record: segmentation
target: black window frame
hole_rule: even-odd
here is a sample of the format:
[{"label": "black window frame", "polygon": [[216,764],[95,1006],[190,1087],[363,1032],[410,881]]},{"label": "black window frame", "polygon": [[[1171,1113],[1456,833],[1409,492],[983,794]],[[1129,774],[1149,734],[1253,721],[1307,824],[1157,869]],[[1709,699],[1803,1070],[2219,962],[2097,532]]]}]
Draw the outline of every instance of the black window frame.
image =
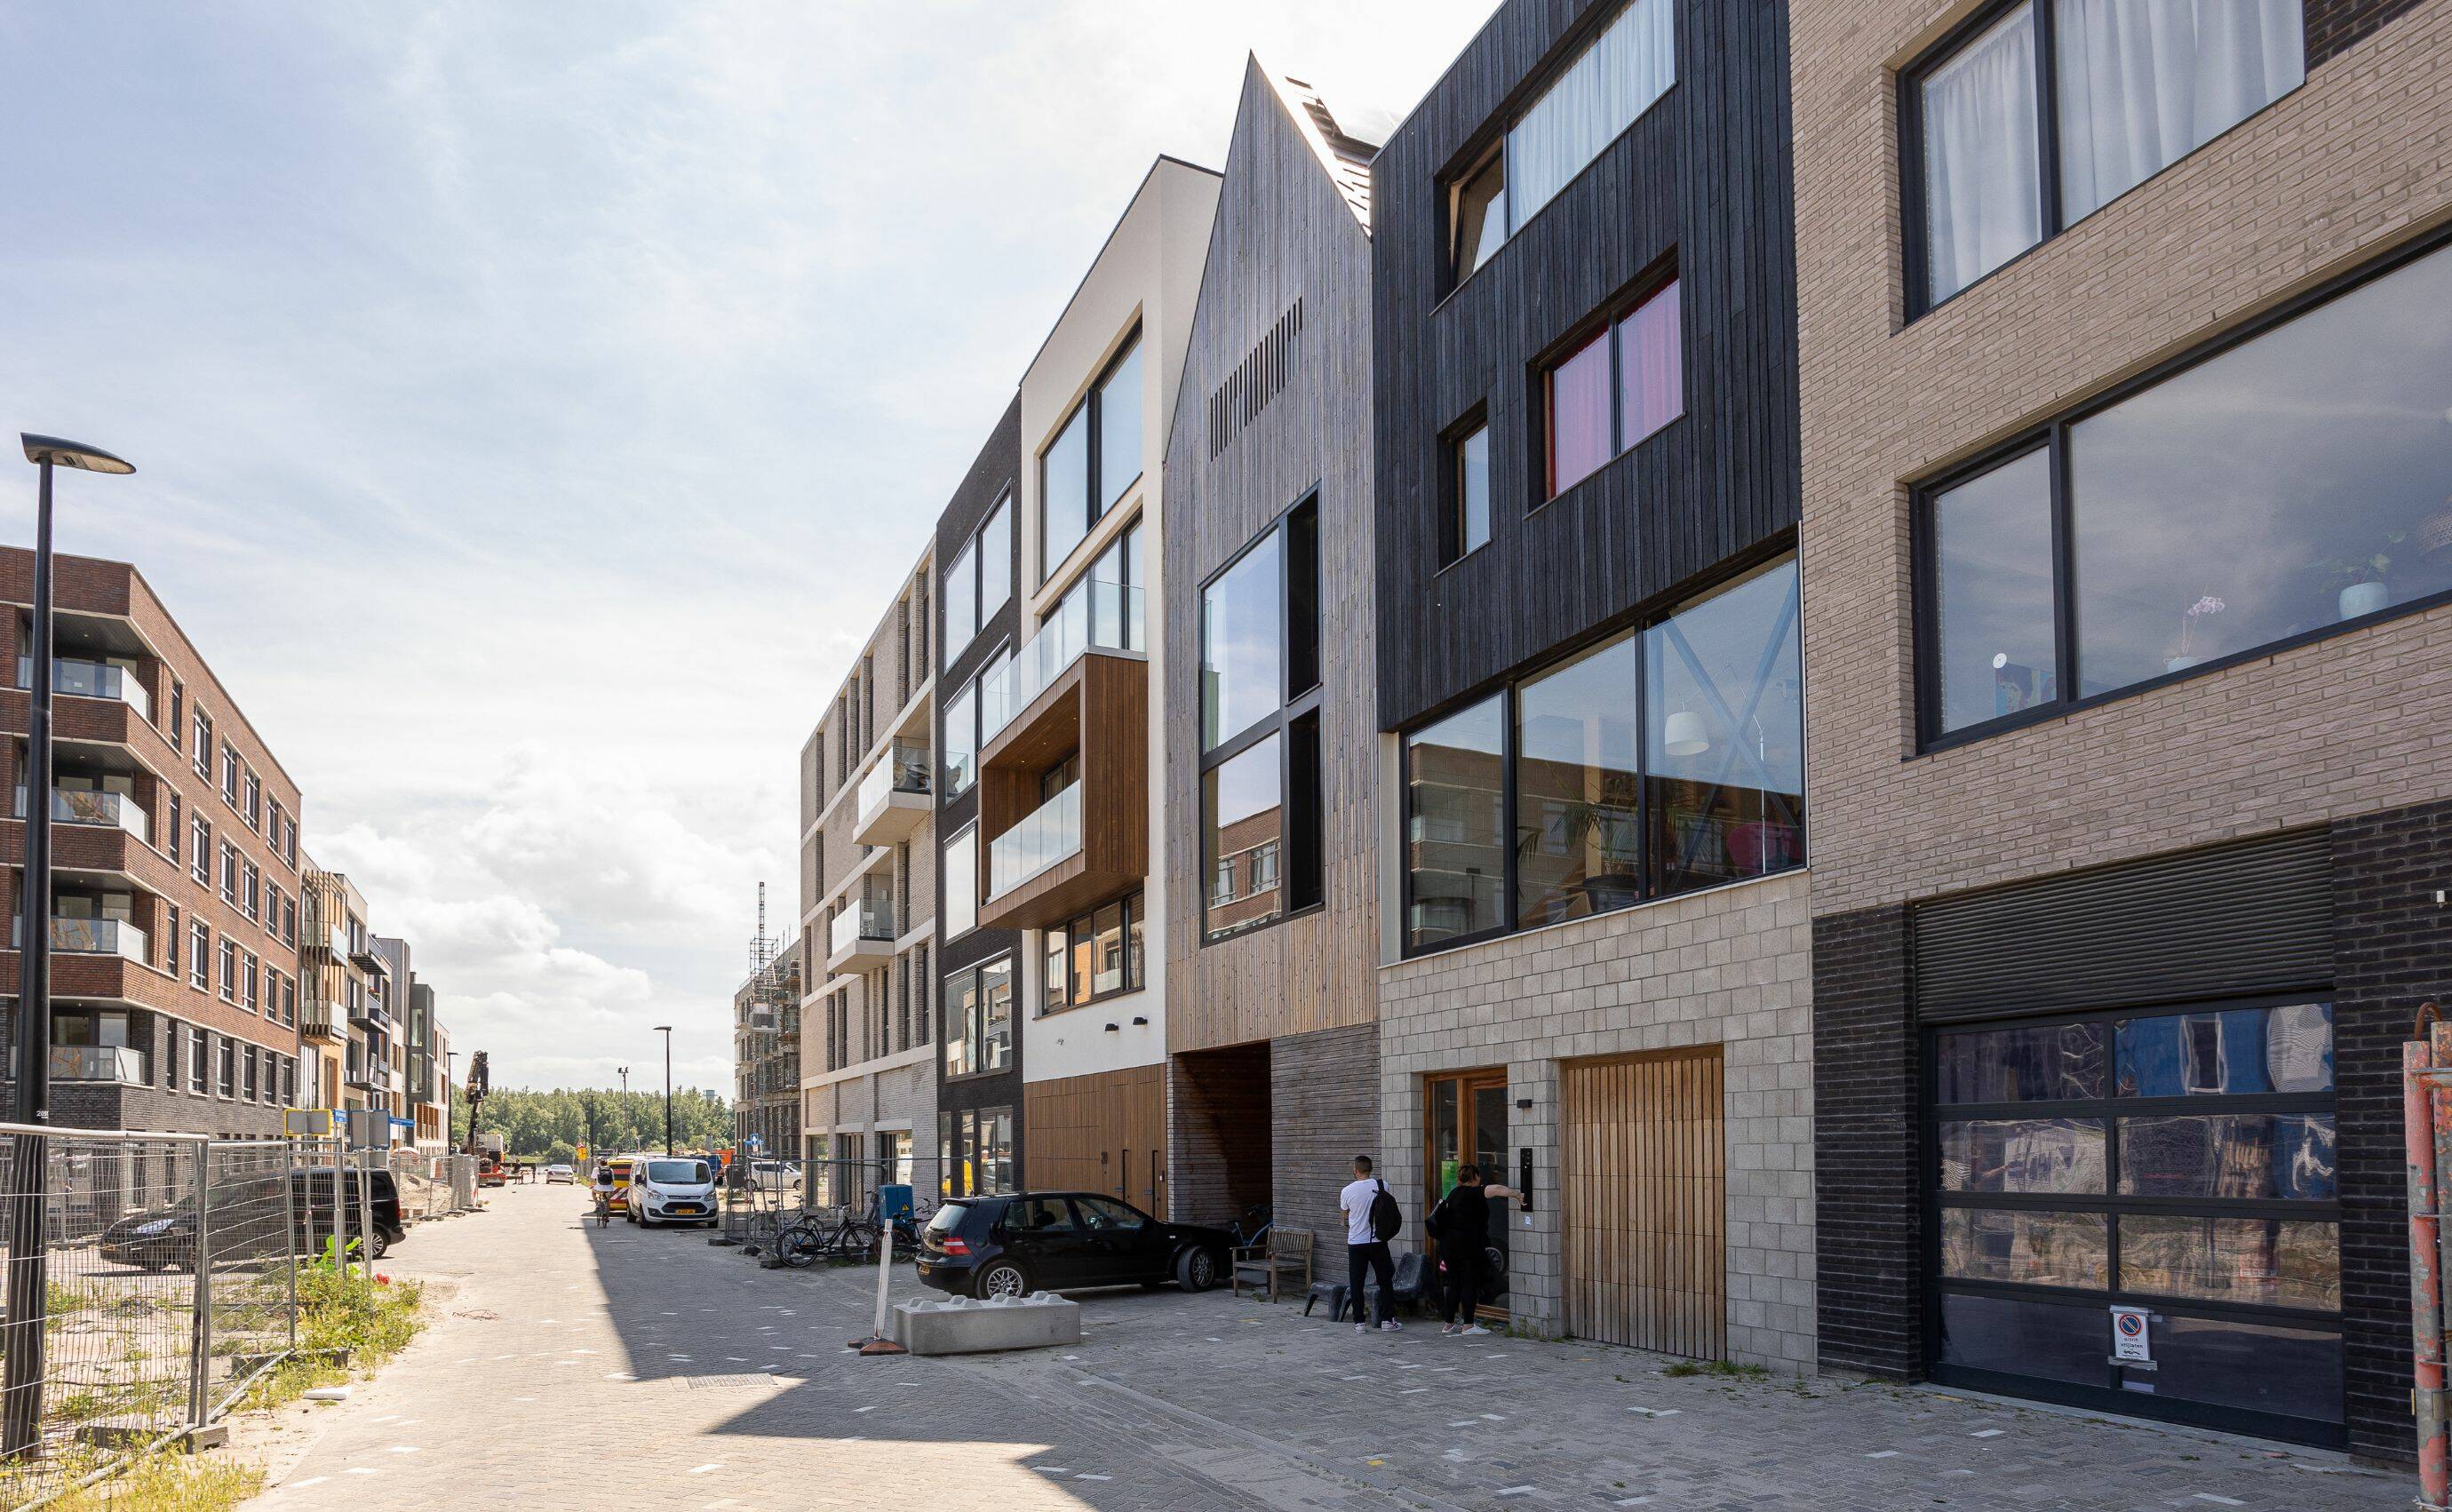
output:
[{"label": "black window frame", "polygon": [[[1295,726],[1309,721],[1315,744],[1326,737],[1321,711],[1327,685],[1323,632],[1324,538],[1319,488],[1316,482],[1274,517],[1199,583],[1196,593],[1196,678],[1206,658],[1204,607],[1209,591],[1264,542],[1275,538],[1280,546],[1277,613],[1276,708],[1198,755],[1193,799],[1198,835],[1199,948],[1240,938],[1325,909],[1324,816],[1324,753],[1315,751],[1309,769],[1315,790],[1310,815],[1315,898],[1297,907],[1280,906],[1276,914],[1219,933],[1210,928],[1211,880],[1217,862],[1206,813],[1205,791],[1212,773],[1274,736],[1283,736],[1278,746],[1279,795],[1286,818],[1280,837],[1279,888],[1289,888],[1295,874],[1297,765]],[[1312,575],[1310,684],[1295,690],[1296,647],[1294,523],[1309,510]]]},{"label": "black window frame", "polygon": [[[1915,742],[1903,760],[1919,758],[2273,657],[2280,653],[2451,604],[2452,588],[2425,595],[2350,620],[2319,626],[2095,694],[2081,694],[2075,606],[2078,570],[2069,490],[2068,438],[2072,427],[2187,371],[2258,339],[2399,268],[2452,247],[2452,226],[2441,226],[2373,257],[2287,301],[2192,344],[2078,404],[1913,484],[1909,491],[1911,644]],[[2020,710],[1947,732],[1941,731],[1936,505],[1941,495],[2039,450],[2047,450],[2057,696]]]},{"label": "black window frame", "polygon": [[[1125,503],[1120,498],[1109,502],[1102,477],[1103,442],[1103,392],[1118,368],[1139,352],[1144,333],[1142,323],[1136,319],[1076,403],[1052,430],[1049,442],[1038,449],[1034,460],[1038,477],[1037,588],[1044,589],[1091,540],[1103,519]],[[1086,415],[1083,531],[1059,560],[1048,560],[1046,521],[1049,505],[1046,470],[1047,454],[1078,417]],[[1145,439],[1141,469],[1136,477],[1146,478],[1150,470]]]},{"label": "black window frame", "polygon": [[[1147,926],[1145,889],[1137,888],[1116,899],[1111,899],[1043,931],[1039,952],[1041,990],[1034,1018],[1041,1018],[1148,991],[1147,963],[1144,958],[1137,981],[1133,975],[1131,944],[1136,921]],[[1097,916],[1109,908],[1120,908],[1125,957],[1125,986],[1101,992],[1093,988],[1087,994],[1077,998],[1070,996],[1070,968],[1078,942],[1086,936],[1095,945]],[[1048,992],[1047,968],[1049,939],[1062,940],[1068,996],[1062,1004],[1052,1004]]]},{"label": "black window frame", "polygon": [[[1495,438],[1493,434],[1487,400],[1474,403],[1441,431],[1439,442],[1443,460],[1437,495],[1439,514],[1437,539],[1439,557],[1436,572],[1444,572],[1489,547],[1496,538],[1499,510],[1496,483]],[[1477,546],[1463,545],[1463,448],[1477,433],[1486,437],[1485,486],[1489,493],[1488,538]]]},{"label": "black window frame", "polygon": [[[939,1075],[947,1084],[963,1083],[1010,1074],[1018,1067],[1023,1016],[1020,1001],[1022,983],[1019,951],[1011,948],[991,953],[978,961],[946,971],[939,980]],[[986,997],[984,987],[989,972],[1000,964],[1006,967],[1012,998],[1008,1013],[1010,1031],[1006,1064],[986,1069],[976,1063],[985,1047]],[[946,995],[964,977],[975,978],[980,987],[958,1032],[946,1024],[945,1016],[951,1006]],[[958,1073],[943,1070],[942,1046],[951,1042],[964,1045],[965,1070]]]},{"label": "black window frame", "polygon": [[[1546,346],[1529,364],[1530,412],[1535,419],[1537,444],[1528,449],[1533,473],[1526,516],[1532,516],[1602,476],[1619,461],[1688,420],[1689,412],[1682,403],[1679,413],[1630,445],[1625,440],[1622,356],[1616,327],[1650,301],[1682,282],[1677,249],[1672,248],[1569,328],[1568,332]],[[1554,446],[1553,380],[1557,368],[1595,341],[1608,344],[1612,451],[1608,459],[1582,477],[1552,492]],[[1686,344],[1685,302],[1681,286],[1678,346],[1681,396],[1684,391]],[[1493,487],[1493,515],[1496,517],[1496,499]]]},{"label": "black window frame", "polygon": [[[1012,533],[1018,527],[1018,501],[1014,488],[1008,483],[966,537],[954,560],[938,576],[950,581],[955,568],[967,560],[970,579],[970,600],[974,625],[958,633],[948,620],[939,626],[938,671],[949,670],[991,626],[993,619],[1010,603],[1019,589],[1016,578]],[[1003,564],[1008,585],[1005,597],[992,611],[984,607],[982,591],[986,576],[984,545],[987,529],[1000,512],[1006,514],[1007,554]],[[948,600],[942,581],[938,582],[934,596],[936,613],[941,618]]]},{"label": "black window frame", "polygon": [[[2056,240],[2060,235],[2161,176],[2298,92],[2315,65],[2306,37],[2305,2],[2300,0],[2304,66],[2301,85],[2275,97],[2071,223],[2066,218],[2062,188],[2057,44],[2057,0],[1993,0],[1963,19],[1898,73],[1894,106],[1899,138],[1900,206],[1907,324],[1982,285]],[[2033,243],[1939,300],[1930,298],[1928,204],[1925,174],[1923,86],[1969,44],[2022,5],[2034,6],[2037,107],[2037,171],[2040,178],[2039,234]]]},{"label": "black window frame", "polygon": [[[2343,1339],[2343,1398],[2347,1415],[2352,1298],[2343,1229],[2348,1220],[2338,1140],[2343,1122],[2342,997],[2326,983],[2294,991],[2194,1000],[2155,1002],[1919,1024],[1916,1051],[1921,1080],[1917,1112],[1922,1341],[1920,1354],[1928,1379],[2086,1407],[2156,1417],[2199,1426],[2338,1447],[2345,1443],[2346,1424],[2032,1377],[1994,1378],[1992,1373],[1941,1362],[1944,1293],[2076,1306],[2132,1306],[2186,1316],[2334,1330]],[[2336,1227],[2336,1275],[2343,1305],[2331,1312],[2282,1305],[2246,1304],[2130,1290],[2121,1286],[2119,1221],[2122,1215],[2206,1217],[2329,1223]],[[2255,1093],[2123,1098],[2116,1091],[2118,1021],[2317,1004],[2330,1009],[2334,1086],[2323,1093]],[[2331,1200],[2142,1196],[2120,1194],[2119,1119],[2221,1115],[2225,1113],[2323,1114],[2333,1118],[2336,1136],[2335,1197]],[[2106,1132],[2103,1193],[1943,1193],[1939,1132],[1944,1122],[2045,1117],[2100,1120]],[[2106,1086],[2100,1098],[1947,1104],[1937,1101],[1940,1042],[1950,1033],[2079,1024],[2103,1023]],[[2101,1212],[2106,1216],[2106,1286],[2099,1288],[1942,1276],[1941,1218],[1951,1208],[1994,1211]]]},{"label": "black window frame", "polygon": [[[1397,734],[1396,773],[1399,844],[1409,846],[1415,814],[1406,762],[1414,737],[1423,730],[1497,698],[1501,732],[1502,923],[1418,947],[1410,940],[1414,872],[1400,859],[1397,935],[1400,959],[1426,957],[1539,929],[1552,928],[1809,870],[1812,852],[1810,807],[1800,806],[1799,828],[1805,854],[1793,866],[1673,893],[1661,893],[1651,822],[1651,772],[1646,765],[1637,770],[1637,822],[1645,840],[1640,857],[1641,895],[1632,901],[1564,920],[1525,926],[1520,916],[1519,689],[1610,645],[1639,638],[1688,608],[1698,606],[1784,561],[1796,565],[1800,670],[1803,664],[1801,560],[1794,539],[1783,536],[1767,551],[1728,561],[1709,579],[1656,601],[1652,606],[1552,650],[1539,659],[1449,702]],[[1635,658],[1634,707],[1640,712],[1649,706],[1649,657]],[[1648,759],[1648,729],[1643,749]]]}]

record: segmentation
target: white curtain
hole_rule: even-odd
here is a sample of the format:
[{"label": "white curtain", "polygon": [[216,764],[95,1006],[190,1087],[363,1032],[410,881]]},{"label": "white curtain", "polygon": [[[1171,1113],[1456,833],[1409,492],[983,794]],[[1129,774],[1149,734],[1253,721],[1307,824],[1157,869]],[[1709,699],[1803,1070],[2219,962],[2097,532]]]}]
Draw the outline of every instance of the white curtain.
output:
[{"label": "white curtain", "polygon": [[1922,85],[1929,300],[1938,303],[2040,240],[2042,223],[2034,19],[2030,6],[2021,6],[1932,73]]},{"label": "white curtain", "polygon": [[2055,15],[2065,220],[2071,224],[2299,85],[2304,74],[2302,0],[2058,0]]},{"label": "white curtain", "polygon": [[1520,226],[1632,124],[1675,80],[1673,0],[1634,0],[1524,115],[1509,136],[1508,186],[1512,224]]}]

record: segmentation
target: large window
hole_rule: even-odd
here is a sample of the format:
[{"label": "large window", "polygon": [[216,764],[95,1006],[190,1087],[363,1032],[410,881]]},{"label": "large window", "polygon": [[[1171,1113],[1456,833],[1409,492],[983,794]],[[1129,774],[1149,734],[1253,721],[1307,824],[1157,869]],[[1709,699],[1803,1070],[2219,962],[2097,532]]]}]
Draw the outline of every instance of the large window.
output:
[{"label": "large window", "polygon": [[1561,493],[1683,414],[1681,308],[1678,282],[1673,279],[1652,289],[1552,365],[1547,375],[1548,458],[1547,498]]},{"label": "large window", "polygon": [[945,573],[940,599],[945,619],[941,648],[945,665],[959,658],[1011,597],[1013,584],[1012,516],[1010,493],[1000,498],[979,528],[965,542]]},{"label": "large window", "polygon": [[1796,563],[1787,559],[1408,736],[1404,747],[1407,845],[1406,947],[1410,952],[1588,915],[1636,902],[1793,868],[1805,862],[1802,686]]},{"label": "large window", "polygon": [[943,848],[944,917],[941,937],[948,941],[976,929],[978,906],[978,832],[976,824],[964,826]]},{"label": "large window", "polygon": [[[1934,1358],[1941,1374],[1973,1384],[2048,1383],[2153,1408],[2203,1422],[2205,1407],[2323,1424],[2342,1422],[2341,1282],[2332,1009],[2323,1001],[2108,1014],[1942,1031],[1933,1036],[1929,1134],[1937,1221],[1929,1250],[1939,1280],[1941,1323]],[[2114,1362],[2110,1307],[2127,1306],[2149,1312],[2148,1365]]]},{"label": "large window", "polygon": [[973,684],[966,682],[943,703],[942,792],[949,800],[968,790],[975,780],[979,735],[978,701]]},{"label": "large window", "polygon": [[2293,89],[2305,76],[2302,0],[2022,0],[1986,14],[1908,73],[1905,84],[1910,183],[1921,198],[1920,268],[1909,292],[1920,306],[1939,303]]},{"label": "large window", "polygon": [[1042,1012],[1052,1012],[1146,988],[1144,949],[1145,909],[1143,894],[1138,892],[1043,932]]},{"label": "large window", "polygon": [[1477,267],[1643,114],[1675,80],[1674,0],[1632,0],[1513,121],[1502,142],[1448,187],[1452,278],[1460,281]]},{"label": "large window", "polygon": [[1052,577],[1098,520],[1123,501],[1132,484],[1141,477],[1144,421],[1138,335],[1136,331],[1040,456],[1040,540],[1038,581]]},{"label": "large window", "polygon": [[2092,698],[2315,636],[2452,592],[2452,461],[2444,416],[2452,409],[2452,249],[2435,249],[2161,379],[2130,389],[1923,492],[1923,728],[1928,740]]},{"label": "large window", "polygon": [[1202,801],[1205,871],[1211,878],[1204,901],[1204,937],[1217,938],[1320,903],[1323,893],[1320,758],[1320,595],[1317,501],[1314,498],[1291,510],[1204,587],[1201,599]]},{"label": "large window", "polygon": [[941,1024],[945,1075],[955,1077],[1000,1070],[1012,1065],[1015,973],[1013,957],[1004,956],[981,965],[949,972],[943,980],[943,1013]]}]

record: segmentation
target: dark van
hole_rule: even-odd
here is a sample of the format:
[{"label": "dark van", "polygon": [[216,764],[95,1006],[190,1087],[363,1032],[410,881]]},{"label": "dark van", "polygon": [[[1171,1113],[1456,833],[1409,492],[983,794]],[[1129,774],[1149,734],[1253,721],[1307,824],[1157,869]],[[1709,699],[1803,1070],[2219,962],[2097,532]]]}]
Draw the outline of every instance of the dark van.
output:
[{"label": "dark van", "polygon": [[[293,1168],[288,1171],[289,1193],[282,1192],[283,1172],[272,1170],[218,1180],[208,1190],[207,1241],[215,1266],[270,1259],[306,1245],[310,1233],[319,1252],[335,1229],[334,1172],[327,1168]],[[191,1270],[195,1264],[197,1211],[193,1196],[168,1207],[131,1214],[105,1227],[97,1247],[100,1259],[155,1271]],[[396,1183],[390,1171],[350,1169],[342,1187],[347,1206],[346,1229],[352,1242],[361,1239],[361,1185],[371,1227],[359,1253],[378,1260],[405,1236]]]}]

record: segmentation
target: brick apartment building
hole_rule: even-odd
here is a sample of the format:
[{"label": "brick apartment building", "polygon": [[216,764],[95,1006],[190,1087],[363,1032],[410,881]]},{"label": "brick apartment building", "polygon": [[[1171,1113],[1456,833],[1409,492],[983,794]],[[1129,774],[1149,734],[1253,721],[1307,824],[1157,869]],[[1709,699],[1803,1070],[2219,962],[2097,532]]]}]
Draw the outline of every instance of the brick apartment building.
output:
[{"label": "brick apartment building", "polygon": [[[299,791],[135,568],[126,563],[62,556],[55,563],[52,1041],[50,1068],[53,1120],[61,1125],[257,1136],[280,1132],[283,1108],[298,1097],[303,1061],[298,949],[302,888]],[[4,652],[16,676],[0,697],[0,723],[7,731],[5,783],[23,799],[32,552],[0,547],[0,591],[10,604]],[[4,826],[12,918],[23,889],[24,823],[13,807]],[[19,955],[13,946],[0,956],[0,986],[14,1011]]]},{"label": "brick apartment building", "polygon": [[734,995],[734,1043],[736,1070],[735,1138],[738,1149],[767,1158],[791,1159],[801,1154],[801,1023],[805,958],[801,938],[787,940],[765,965],[743,981]]},{"label": "brick apartment building", "polygon": [[[1796,212],[1809,714],[1820,1364],[2406,1457],[2410,1378],[2397,1048],[2452,972],[2452,913],[2437,905],[2452,849],[2452,323],[2451,3],[2304,0],[2173,8],[2086,0],[1838,0],[1793,10]],[[2112,1316],[2126,1306],[2148,1324],[2149,1361],[2115,1360]]]}]

